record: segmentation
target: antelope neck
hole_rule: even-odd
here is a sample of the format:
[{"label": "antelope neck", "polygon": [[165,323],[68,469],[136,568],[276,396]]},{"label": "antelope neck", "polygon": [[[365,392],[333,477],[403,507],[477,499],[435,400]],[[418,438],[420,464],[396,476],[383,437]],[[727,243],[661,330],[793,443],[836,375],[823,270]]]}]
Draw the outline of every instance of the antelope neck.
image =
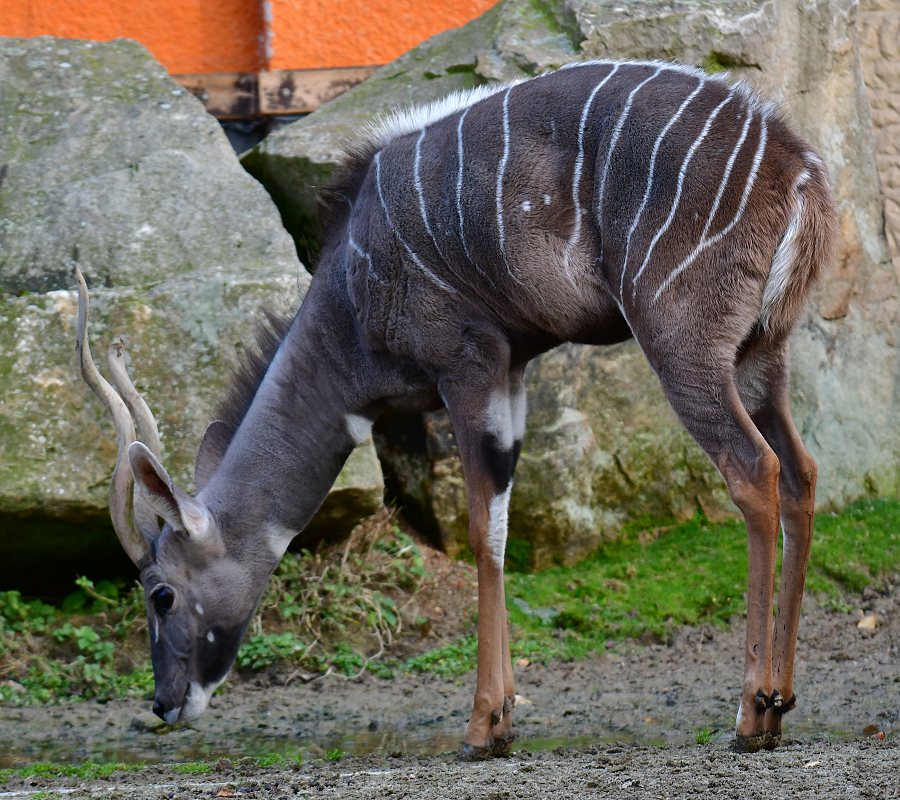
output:
[{"label": "antelope neck", "polygon": [[360,412],[352,407],[352,379],[346,368],[347,353],[354,349],[352,322],[344,326],[340,321],[347,317],[345,305],[329,289],[323,275],[321,280],[314,280],[307,297],[270,364],[253,401],[217,469],[200,496],[214,514],[227,540],[229,532],[274,531],[288,538],[302,531],[321,505],[355,443],[347,422],[351,414]]}]

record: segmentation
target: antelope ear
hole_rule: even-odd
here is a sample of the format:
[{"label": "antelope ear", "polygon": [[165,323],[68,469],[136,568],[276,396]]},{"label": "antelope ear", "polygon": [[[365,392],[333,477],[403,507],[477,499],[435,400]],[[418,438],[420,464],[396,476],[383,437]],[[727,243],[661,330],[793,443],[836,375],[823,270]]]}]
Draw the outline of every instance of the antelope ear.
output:
[{"label": "antelope ear", "polygon": [[135,483],[135,492],[139,492],[147,505],[174,528],[184,530],[192,540],[200,541],[205,540],[214,532],[209,513],[205,506],[174,485],[168,473],[152,452],[142,442],[133,442],[128,449],[128,457]]},{"label": "antelope ear", "polygon": [[206,428],[196,456],[194,474],[197,491],[199,491],[205,486],[223,458],[233,434],[233,429],[221,420],[213,420]]}]

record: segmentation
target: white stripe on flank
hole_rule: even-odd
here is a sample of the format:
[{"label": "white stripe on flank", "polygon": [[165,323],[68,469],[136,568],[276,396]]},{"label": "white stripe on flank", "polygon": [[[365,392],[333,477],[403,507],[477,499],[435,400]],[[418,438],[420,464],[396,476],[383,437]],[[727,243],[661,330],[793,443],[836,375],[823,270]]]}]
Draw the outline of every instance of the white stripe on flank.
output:
[{"label": "white stripe on flank", "polygon": [[463,133],[463,126],[465,118],[471,107],[467,107],[460,117],[457,127],[457,148],[458,168],[456,192],[456,202],[460,231],[460,236],[467,259],[471,262],[473,262],[466,243],[462,203],[463,170],[464,160]]},{"label": "white stripe on flank", "polygon": [[[662,67],[658,67],[655,72],[640,83],[630,92],[619,118],[613,131],[607,156],[602,173],[597,199],[597,226],[602,227],[602,210],[606,184],[613,154],[625,122],[631,108],[635,95],[643,86],[657,77],[662,72]],[[600,260],[602,261],[602,238],[601,236]]]},{"label": "white stripe on flank", "polygon": [[381,150],[374,157],[376,177],[376,187],[380,203],[384,213],[387,224],[393,234],[412,260],[429,280],[439,287],[452,294],[458,294],[455,289],[441,279],[429,269],[408,244],[394,224],[384,196],[381,180]]},{"label": "white stripe on flank", "polygon": [[350,247],[356,254],[367,262],[369,269],[368,274],[378,283],[384,285],[385,281],[378,273],[374,266],[371,255],[364,250],[355,240],[348,226],[348,243]]},{"label": "white stripe on flank", "polygon": [[501,255],[505,261],[506,257],[505,248],[505,232],[502,207],[503,193],[503,181],[509,156],[510,144],[509,118],[508,107],[509,94],[512,86],[504,94],[502,106],[502,126],[504,145],[503,155],[498,166],[496,182],[496,211],[498,230],[499,247]]},{"label": "white stripe on flank", "polygon": [[703,250],[719,241],[735,227],[743,215],[749,197],[763,156],[767,141],[767,127],[765,115],[760,114],[760,139],[737,212],[730,223],[710,238],[701,242],[689,256],[674,269],[658,288],[651,301],[650,305],[655,304],[661,295],[671,284],[690,264]]},{"label": "white stripe on flank", "polygon": [[805,206],[805,201],[800,189],[811,176],[805,169],[796,179],[792,192],[795,202],[795,211],[774,255],[771,268],[763,292],[760,322],[763,329],[767,329],[772,315],[779,300],[784,294],[790,282],[795,256],[795,241],[799,232]]},{"label": "white stripe on flank", "polygon": [[414,160],[414,183],[417,193],[420,212],[425,228],[435,245],[437,250],[437,244],[428,219],[426,209],[424,196],[420,173],[421,151],[421,144],[425,137],[427,129],[423,128],[416,142]]},{"label": "white stripe on flank", "polygon": [[729,158],[712,207],[706,223],[700,237],[701,243],[705,240],[712,225],[731,174],[734,164],[742,146],[746,140],[753,117],[753,106],[747,108],[747,116],[739,138]]},{"label": "white stripe on flank", "polygon": [[489,508],[489,520],[488,545],[494,561],[498,568],[503,569],[508,530],[508,510],[512,484],[511,480],[505,490],[491,500]]},{"label": "white stripe on flank", "polygon": [[688,167],[693,157],[711,129],[712,125],[722,108],[730,102],[734,96],[733,90],[716,107],[711,113],[699,135],[689,149],[680,169],[676,190],[669,216],[657,232],[653,238],[640,268],[632,280],[632,285],[636,283],[650,261],[655,246],[672,224],[678,209]]},{"label": "white stripe on flank", "polygon": [[664,127],[657,138],[652,151],[651,156],[645,191],[641,202],[628,233],[620,280],[620,297],[624,290],[624,280],[628,264],[632,237],[639,223],[649,199],[653,184],[653,177],[657,156],[663,140],[669,131],[680,118],[691,101],[698,95],[705,85],[706,81],[700,78],[696,87],[681,104],[673,116]]},{"label": "white stripe on flank", "polygon": [[[619,63],[614,63],[609,73],[593,89],[583,107],[580,122],[578,137],[578,153],[575,164],[573,177],[572,196],[575,209],[574,226],[572,233],[567,243],[565,253],[565,273],[571,283],[570,264],[571,252],[579,241],[584,210],[580,202],[580,184],[584,158],[584,135],[589,111],[595,97],[600,90],[616,73],[619,67]],[[549,204],[547,195],[545,195],[545,204]]]}]

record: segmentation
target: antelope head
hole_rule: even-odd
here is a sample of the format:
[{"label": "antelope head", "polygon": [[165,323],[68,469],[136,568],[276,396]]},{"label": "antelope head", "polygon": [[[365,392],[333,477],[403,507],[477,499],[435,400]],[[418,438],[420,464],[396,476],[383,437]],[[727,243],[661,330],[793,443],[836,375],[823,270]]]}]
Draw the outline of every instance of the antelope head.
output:
[{"label": "antelope head", "polygon": [[159,435],[154,418],[126,371],[123,342],[117,341],[108,350],[111,384],[98,372],[91,355],[87,335],[89,299],[85,281],[76,267],[79,300],[76,351],[83,378],[108,409],[115,422],[118,453],[110,488],[110,513],[115,531],[124,549],[138,569],[146,600],[148,628],[155,684],[153,711],[168,723],[196,718],[203,712],[213,691],[223,682],[235,658],[241,640],[261,594],[260,580],[226,548],[223,532],[207,505],[175,486],[161,462]]}]

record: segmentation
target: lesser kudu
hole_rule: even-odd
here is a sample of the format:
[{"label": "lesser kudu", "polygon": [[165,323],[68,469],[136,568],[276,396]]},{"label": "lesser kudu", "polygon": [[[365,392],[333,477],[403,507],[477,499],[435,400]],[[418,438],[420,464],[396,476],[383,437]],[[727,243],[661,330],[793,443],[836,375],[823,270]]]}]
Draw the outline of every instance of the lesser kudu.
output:
[{"label": "lesser kudu", "polygon": [[[87,291],[82,281],[78,340],[84,375],[114,415],[120,445],[109,504],[117,532],[145,587],[156,689],[153,710],[168,722],[198,716],[228,671],[267,581],[291,541],[316,512],[354,445],[368,435],[374,417],[389,406],[423,409],[446,405],[455,431],[468,491],[469,535],[478,573],[478,667],[473,707],[462,751],[472,758],[501,753],[510,746],[515,692],[506,621],[503,570],[511,482],[526,428],[525,367],[532,358],[563,342],[611,344],[635,337],[683,424],[716,465],[747,524],[749,577],[744,678],[736,726],[738,747],[751,751],[778,744],[783,714],[795,704],[793,671],[800,607],[812,532],[816,467],[790,418],[787,338],[833,246],[837,219],[824,164],[771,107],[746,87],[689,67],[657,62],[580,62],[524,82],[465,91],[436,104],[395,115],[363,135],[329,194],[323,250],[309,292],[248,387],[230,399],[230,417],[212,424],[199,449],[195,497],[176,487],[162,465],[154,420],[124,372],[121,349],[112,352],[114,390],[95,373],[86,341]],[[772,622],[776,547],[780,524],[785,536],[777,617]]]}]

